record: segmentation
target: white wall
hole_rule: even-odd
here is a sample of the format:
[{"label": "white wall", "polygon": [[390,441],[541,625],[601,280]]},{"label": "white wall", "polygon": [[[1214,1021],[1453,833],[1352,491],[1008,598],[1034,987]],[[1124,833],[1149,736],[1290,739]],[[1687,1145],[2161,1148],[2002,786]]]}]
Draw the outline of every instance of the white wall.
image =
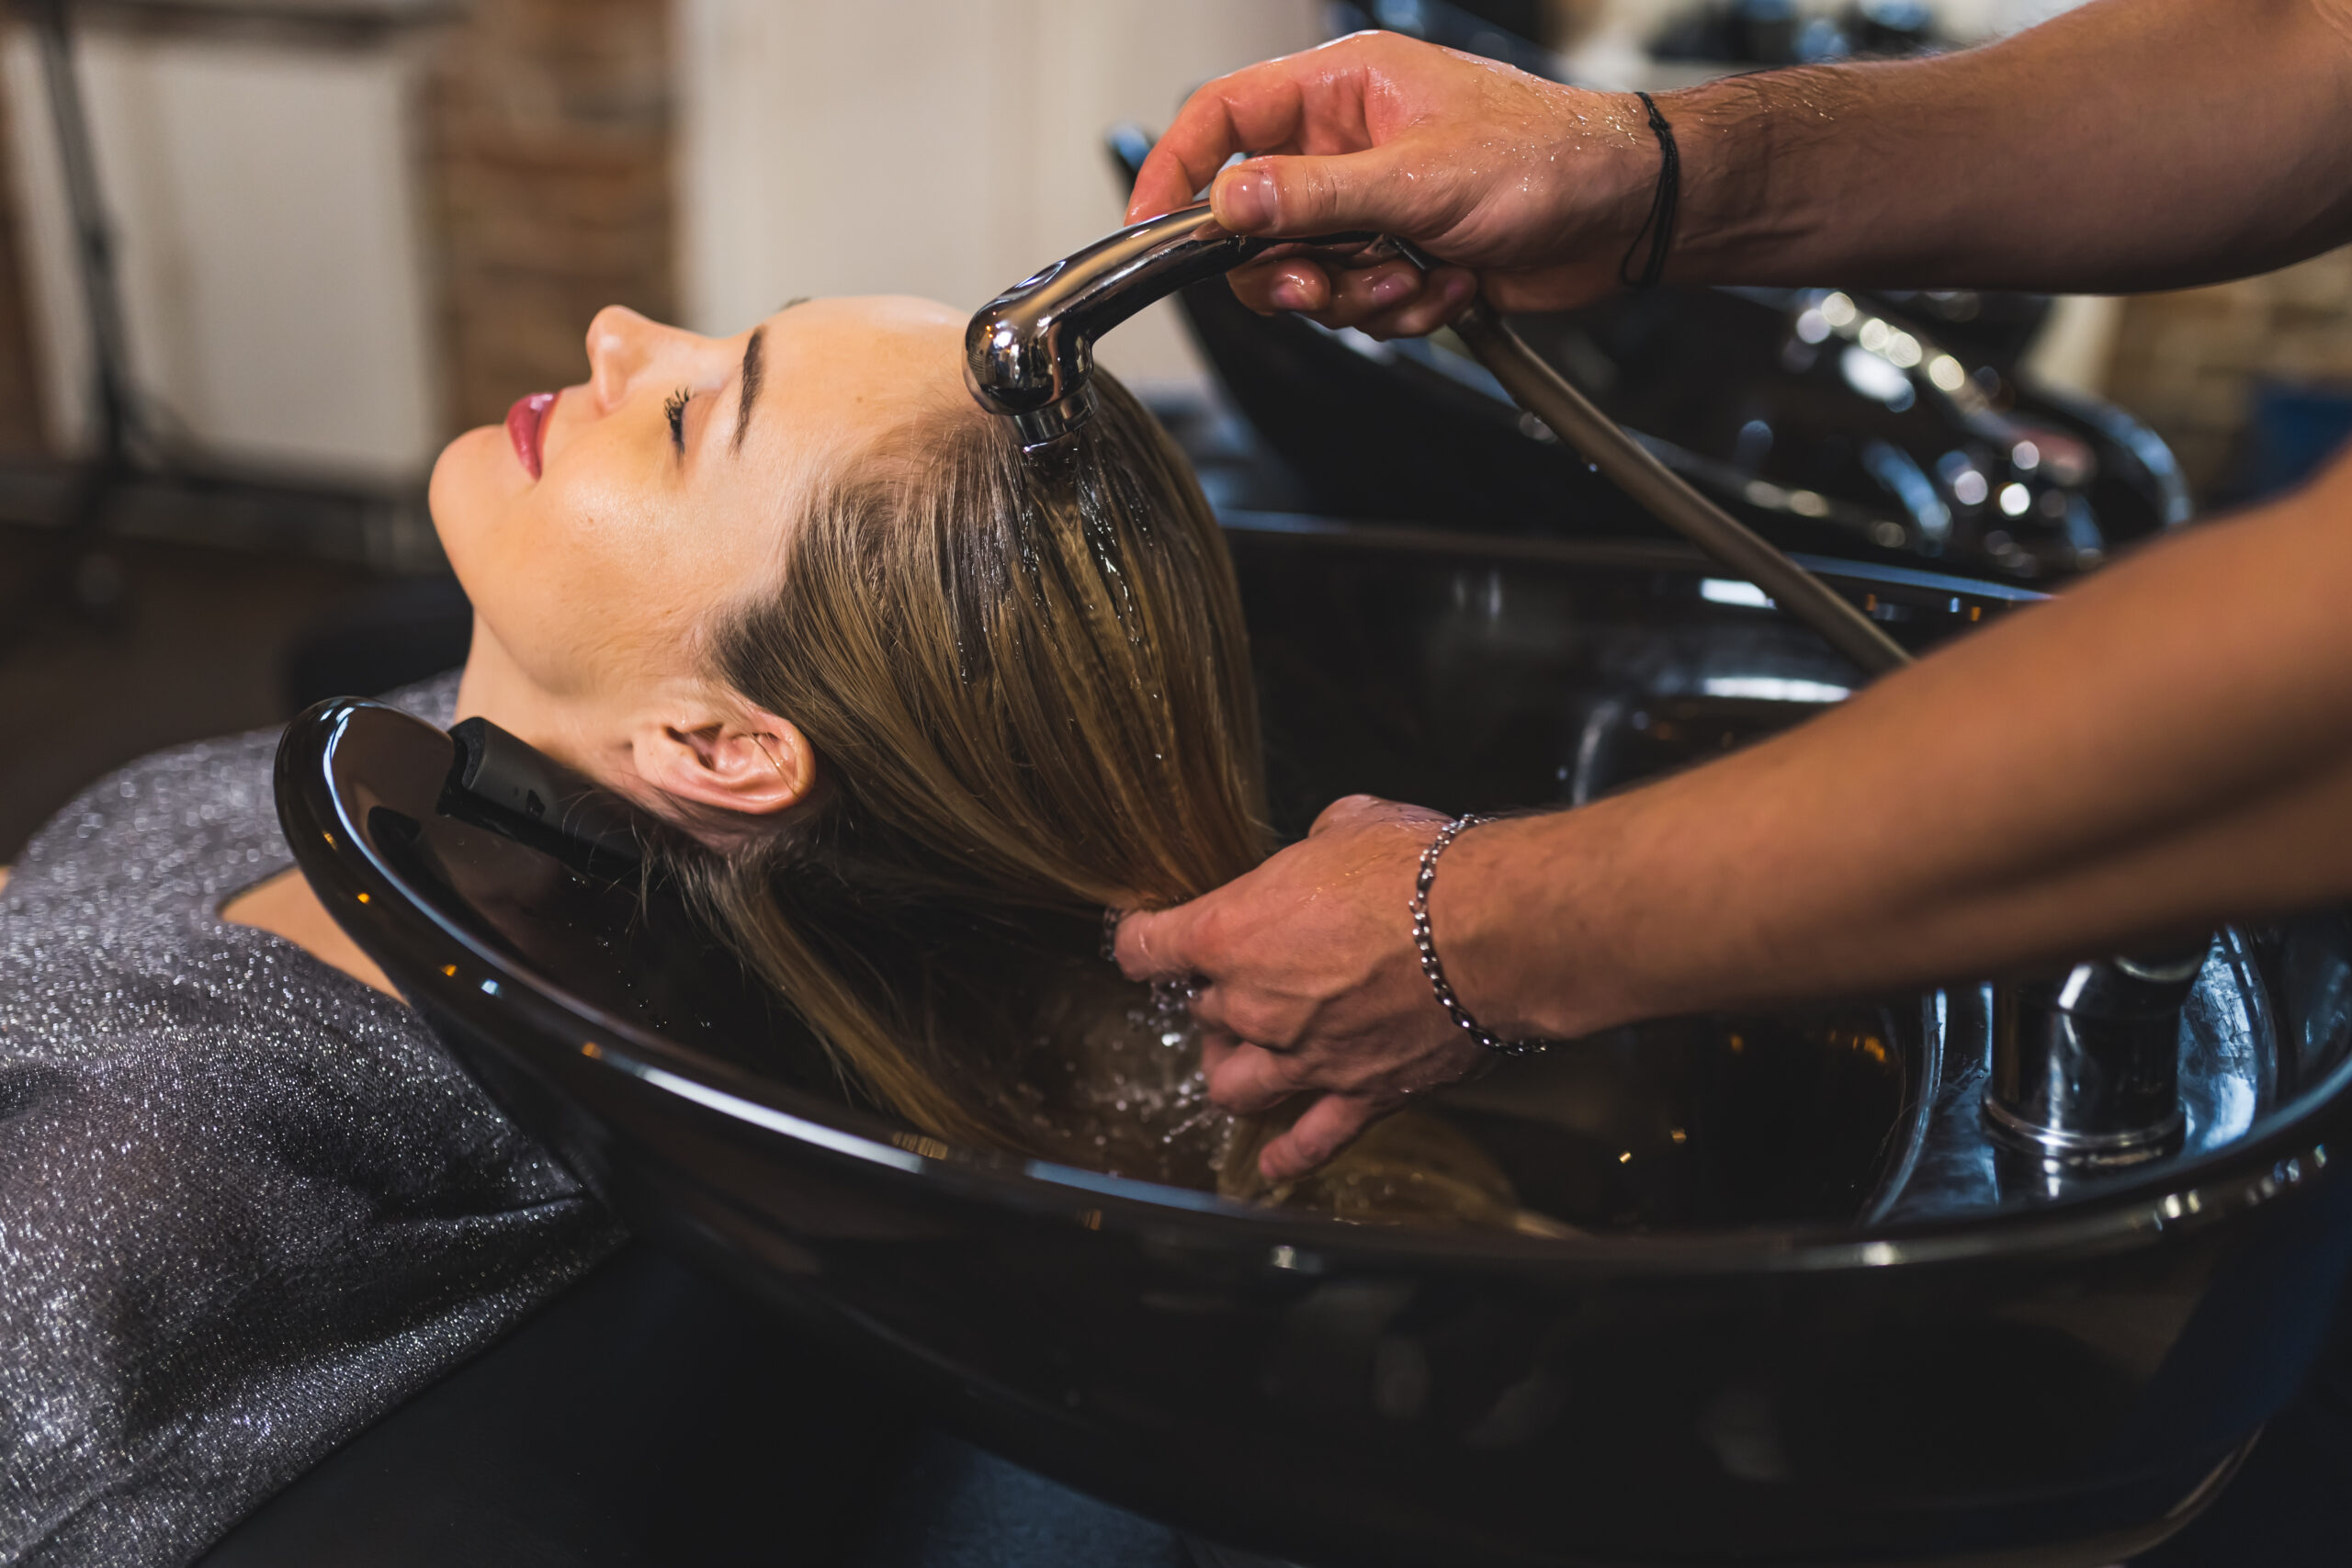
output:
[{"label": "white wall", "polygon": [[[1311,0],[682,0],[683,226],[689,318],[700,329],[732,333],[797,295],[908,291],[972,309],[1018,279],[1118,226],[1125,204],[1102,148],[1102,130],[1122,118],[1163,127],[1191,86],[1234,67],[1320,41],[1321,6]],[[1102,340],[1101,360],[1133,382],[1190,379],[1200,373],[1170,308],[1162,305]]]},{"label": "white wall", "polygon": [[[105,191],[116,227],[134,375],[200,448],[233,461],[376,482],[413,478],[431,461],[438,428],[424,275],[412,184],[410,104],[417,69],[406,51],[332,50],[115,35],[87,32],[78,50]],[[28,35],[10,29],[4,62],[17,183],[27,218],[34,333],[60,444],[80,446],[88,419],[87,327],[70,257],[60,175],[38,56]]]}]

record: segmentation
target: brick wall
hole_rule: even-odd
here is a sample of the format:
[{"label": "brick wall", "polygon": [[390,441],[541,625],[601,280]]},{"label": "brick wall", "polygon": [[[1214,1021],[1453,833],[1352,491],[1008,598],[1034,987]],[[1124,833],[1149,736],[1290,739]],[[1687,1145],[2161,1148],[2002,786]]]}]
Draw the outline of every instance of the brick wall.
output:
[{"label": "brick wall", "polygon": [[2231,473],[2248,413],[2249,391],[2256,378],[2352,384],[2352,250],[2346,248],[2268,275],[2205,288],[2136,297],[2126,302],[2107,389],[2109,397],[2149,422],[2174,446],[2197,492],[2207,495]]},{"label": "brick wall", "polygon": [[499,420],[516,395],[583,378],[582,333],[596,309],[618,301],[665,321],[676,315],[673,91],[669,0],[476,0],[467,19],[436,44],[424,118],[425,182],[442,310],[445,404],[452,430]]}]

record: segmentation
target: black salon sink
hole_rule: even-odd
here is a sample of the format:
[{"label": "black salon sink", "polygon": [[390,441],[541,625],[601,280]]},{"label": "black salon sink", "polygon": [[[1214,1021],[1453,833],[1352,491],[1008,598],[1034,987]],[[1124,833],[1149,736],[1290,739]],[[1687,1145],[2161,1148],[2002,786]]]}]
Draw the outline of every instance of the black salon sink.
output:
[{"label": "black salon sink", "polygon": [[[288,841],[333,910],[500,1098],[648,1235],[758,1292],[796,1325],[884,1347],[973,1436],[1081,1487],[1231,1543],[1327,1564],[2110,1563],[2170,1533],[2217,1487],[2311,1361],[2352,1238],[2352,1194],[2330,1154],[2351,1125],[2352,932],[2335,919],[2217,938],[2182,1028],[2192,1127],[2179,1154],[2122,1173],[2064,1180],[2004,1161],[1980,1129],[1986,1013],[1980,986],[1646,1024],[1579,1043],[1436,1098],[1554,1235],[1351,1224],[1096,1173],[951,1148],[843,1100],[805,1036],[633,870],[452,793],[450,739],[387,707],[322,704],[288,730],[277,785]],[[1228,521],[1260,668],[1277,814],[1295,831],[1332,795],[1363,788],[1450,809],[1580,801],[1817,713],[1855,678],[1812,638],[1672,546],[1508,540],[1237,515]],[[1916,648],[2007,612],[2017,590],[1890,567],[1817,565]]]}]

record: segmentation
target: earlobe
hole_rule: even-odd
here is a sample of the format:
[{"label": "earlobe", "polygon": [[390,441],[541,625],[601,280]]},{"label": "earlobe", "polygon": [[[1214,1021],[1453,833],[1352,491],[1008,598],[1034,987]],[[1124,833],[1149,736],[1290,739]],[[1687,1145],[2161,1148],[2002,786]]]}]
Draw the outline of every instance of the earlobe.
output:
[{"label": "earlobe", "polygon": [[636,742],[639,772],[661,793],[695,810],[689,815],[703,817],[713,809],[739,817],[772,818],[807,800],[816,786],[818,770],[812,747],[791,722],[763,710],[752,709],[700,723],[658,722],[648,725]]}]

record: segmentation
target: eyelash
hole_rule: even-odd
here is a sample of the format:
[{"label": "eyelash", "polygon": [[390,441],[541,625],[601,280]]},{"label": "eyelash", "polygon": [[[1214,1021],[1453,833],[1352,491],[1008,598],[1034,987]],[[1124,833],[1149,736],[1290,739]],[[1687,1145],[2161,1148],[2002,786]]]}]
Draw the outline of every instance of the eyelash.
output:
[{"label": "eyelash", "polygon": [[684,413],[692,395],[688,389],[681,388],[670,395],[663,406],[673,446],[681,457],[684,450],[683,425]]}]

